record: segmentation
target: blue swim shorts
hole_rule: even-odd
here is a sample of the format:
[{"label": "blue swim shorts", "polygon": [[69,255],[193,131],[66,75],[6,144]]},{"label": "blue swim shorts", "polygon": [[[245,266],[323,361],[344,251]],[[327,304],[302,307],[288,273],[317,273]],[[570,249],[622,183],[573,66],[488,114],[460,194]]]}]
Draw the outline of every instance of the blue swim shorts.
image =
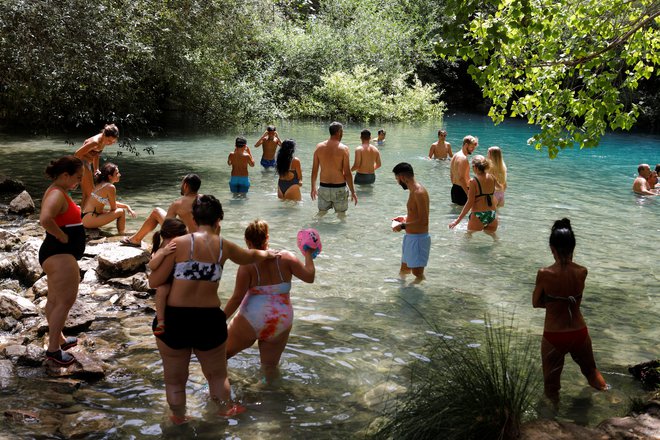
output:
[{"label": "blue swim shorts", "polygon": [[262,158],[260,162],[261,165],[265,168],[271,168],[276,166],[276,161],[275,159],[269,160]]},{"label": "blue swim shorts", "polygon": [[406,233],[403,238],[402,251],[402,257],[401,261],[406,264],[409,268],[413,268],[426,267],[428,262],[430,252],[431,238],[428,233],[414,234]]},{"label": "blue swim shorts", "polygon": [[230,190],[233,193],[247,193],[250,187],[250,182],[249,177],[245,176],[231,176],[229,184]]}]

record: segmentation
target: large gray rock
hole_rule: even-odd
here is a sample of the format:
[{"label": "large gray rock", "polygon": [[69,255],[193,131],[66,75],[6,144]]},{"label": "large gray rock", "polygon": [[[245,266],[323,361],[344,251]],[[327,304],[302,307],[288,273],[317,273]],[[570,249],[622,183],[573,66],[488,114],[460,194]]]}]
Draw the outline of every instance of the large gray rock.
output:
[{"label": "large gray rock", "polygon": [[12,254],[6,253],[2,253],[0,256],[0,278],[8,278],[12,277],[17,268],[17,258]]},{"label": "large gray rock", "polygon": [[99,437],[105,434],[114,426],[114,422],[109,418],[107,413],[96,411],[83,411],[78,413],[65,415],[62,424],[58,431],[67,439],[74,438],[94,438]]},{"label": "large gray rock", "polygon": [[5,356],[20,365],[29,366],[40,366],[43,362],[45,353],[43,349],[33,344],[26,345],[11,345],[4,348],[3,352]]},{"label": "large gray rock", "polygon": [[[74,333],[84,331],[88,329],[94,321],[95,317],[95,312],[92,306],[78,299],[74,304],[70,310],[65,325],[65,333]],[[49,328],[46,319],[43,319],[39,325],[37,332],[40,335],[47,333]]]},{"label": "large gray rock", "polygon": [[114,278],[107,280],[107,284],[108,284],[128,290],[132,290],[140,292],[148,292],[150,289],[148,283],[148,279],[146,273],[142,272],[139,272],[129,277],[123,278]]},{"label": "large gray rock", "polygon": [[16,380],[13,364],[10,360],[4,359],[0,361],[0,390],[5,389],[11,387],[15,384]]},{"label": "large gray rock", "polygon": [[47,276],[44,276],[39,279],[30,287],[26,293],[26,296],[32,296],[35,300],[42,297],[46,297],[48,294],[48,285]]},{"label": "large gray rock", "polygon": [[125,276],[144,271],[145,265],[149,260],[149,255],[147,251],[142,249],[114,244],[111,244],[109,248],[104,249],[97,257],[99,265],[97,271],[98,275],[105,279]]},{"label": "large gray rock", "polygon": [[38,259],[39,249],[43,241],[35,238],[27,240],[21,247],[20,246],[18,260],[18,272],[23,279],[30,285],[37,281],[42,275],[43,271]]},{"label": "large gray rock", "polygon": [[11,212],[22,215],[34,213],[35,211],[35,206],[34,202],[31,197],[27,191],[23,191],[11,201],[9,205],[9,212]]},{"label": "large gray rock", "polygon": [[645,413],[634,416],[607,419],[599,424],[598,428],[606,433],[611,440],[648,439],[660,439],[660,402],[656,401],[652,401],[647,404]]},{"label": "large gray rock", "polygon": [[2,290],[0,293],[0,316],[5,317],[10,316],[17,320],[30,316],[35,316],[39,314],[38,308],[31,301],[8,290]]},{"label": "large gray rock", "polygon": [[0,193],[5,194],[17,194],[25,190],[25,185],[19,180],[10,178],[6,176],[0,176]]}]

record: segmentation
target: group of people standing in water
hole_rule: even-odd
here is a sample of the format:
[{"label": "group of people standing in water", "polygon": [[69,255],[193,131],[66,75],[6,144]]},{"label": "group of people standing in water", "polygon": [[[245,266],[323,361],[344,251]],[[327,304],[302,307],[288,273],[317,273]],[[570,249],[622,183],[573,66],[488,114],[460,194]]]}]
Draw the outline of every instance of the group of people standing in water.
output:
[{"label": "group of people standing in water", "polygon": [[[156,316],[151,325],[163,363],[167,400],[174,424],[187,421],[185,391],[191,356],[194,352],[208,381],[211,398],[218,406],[218,414],[230,417],[246,409],[231,402],[226,360],[257,342],[265,381],[271,382],[278,376],[277,367],[292,328],[293,310],[290,300],[291,281],[294,276],[309,284],[315,280],[313,250],[303,250],[304,263],[290,252],[269,249],[269,225],[261,219],[250,223],[245,232],[246,249],[223,238],[219,232],[224,213],[221,203],[212,195],[200,195],[201,178],[191,173],[181,181],[181,196],[166,211],[156,207],[135,234],[122,238],[122,244],[141,247],[143,238],[160,225],[161,229],[154,234],[149,282],[156,291]],[[100,134],[86,140],[76,154],[52,161],[45,173],[53,180],[43,197],[40,221],[47,233],[38,256],[48,280],[47,320],[50,328],[46,358],[62,366],[73,364],[75,357],[66,351],[78,344],[75,337],[65,337],[62,332],[67,315],[77,296],[80,279],[78,263],[85,249],[85,227],[94,228],[116,220],[118,232],[124,234],[126,215],[136,215],[129,205],[117,202],[115,186],[121,175],[117,166],[108,162],[99,168],[99,156],[103,149],[117,141],[119,133],[115,125],[106,125]],[[547,309],[541,348],[546,395],[556,404],[559,396],[560,380],[565,354],[571,354],[592,386],[602,391],[608,387],[595,365],[590,336],[580,310],[587,269],[572,261],[576,241],[569,219],[561,219],[552,226],[549,244],[556,263],[539,271],[532,297],[533,306]],[[463,209],[449,227],[453,228],[469,213],[468,232],[481,231],[493,234],[498,227],[497,208],[504,205],[507,172],[499,146],[489,148],[487,157],[476,155],[472,160],[472,178],[468,158],[478,146],[478,138],[465,135],[460,152],[453,153],[442,129],[429,152],[429,159],[450,159],[451,199]],[[349,199],[358,202],[354,184],[372,184],[381,162],[377,147],[371,144],[371,132],[363,129],[353,165],[349,164],[349,148],[341,142],[344,127],[336,122],[329,126],[330,137],[316,146],[313,159],[310,194],[322,215],[332,208],[340,215],[347,211]],[[392,230],[406,232],[402,247],[401,274],[412,273],[421,282],[430,251],[428,191],[417,181],[411,165],[403,161],[392,169],[396,182],[409,193],[406,214],[393,218]],[[303,175],[293,139],[281,141],[276,129],[270,125],[254,147],[263,147],[262,167],[278,170],[278,197],[299,201]],[[237,138],[234,152],[227,159],[232,169],[231,192],[249,190],[249,179],[233,179],[255,164],[244,138]],[[239,265],[233,294],[222,310],[217,287],[228,259]],[[82,211],[67,193],[80,184],[82,192]],[[358,172],[354,181],[352,171]]]}]

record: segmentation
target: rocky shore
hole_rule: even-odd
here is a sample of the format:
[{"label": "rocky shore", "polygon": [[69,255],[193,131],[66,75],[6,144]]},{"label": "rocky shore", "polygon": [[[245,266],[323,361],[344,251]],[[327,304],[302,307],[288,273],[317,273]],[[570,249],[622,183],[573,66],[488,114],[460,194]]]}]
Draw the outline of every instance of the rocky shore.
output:
[{"label": "rocky shore", "polygon": [[[47,281],[38,262],[38,253],[45,231],[40,227],[32,200],[19,183],[8,184],[0,177],[0,193],[15,193],[8,205],[0,203],[0,396],[21,392],[17,381],[27,378],[45,389],[54,390],[58,398],[65,399],[87,384],[119,373],[118,359],[131,355],[131,350],[122,350],[129,346],[145,349],[148,344],[155,351],[153,340],[142,340],[128,332],[114,331],[112,341],[102,336],[105,332],[139,325],[146,325],[153,316],[153,289],[149,289],[145,270],[149,257],[148,249],[120,246],[118,236],[104,236],[100,231],[90,231],[84,257],[80,262],[81,281],[78,298],[69,315],[64,332],[79,337],[79,345],[71,350],[77,361],[66,369],[43,360],[48,328],[44,312],[47,295]],[[27,399],[21,405],[1,408],[4,415],[0,427],[3,438],[93,438],[114,428],[114,421],[101,410],[61,411]],[[587,439],[660,439],[660,400],[650,400],[636,415],[606,420],[594,429],[550,420],[539,420],[523,425],[521,438],[528,440]],[[657,364],[649,364],[657,376]]]}]

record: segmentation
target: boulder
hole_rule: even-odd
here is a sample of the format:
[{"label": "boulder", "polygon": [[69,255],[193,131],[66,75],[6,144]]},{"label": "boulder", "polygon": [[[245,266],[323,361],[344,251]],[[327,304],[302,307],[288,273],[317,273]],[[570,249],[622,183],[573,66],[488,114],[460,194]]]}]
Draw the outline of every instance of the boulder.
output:
[{"label": "boulder", "polygon": [[34,300],[42,297],[47,297],[48,293],[48,285],[47,276],[43,276],[38,280],[30,287],[26,293],[26,296],[33,296]]},{"label": "boulder", "polygon": [[574,440],[578,439],[583,440],[609,440],[609,437],[599,430],[558,421],[546,419],[539,419],[521,425],[519,440]]},{"label": "boulder", "polygon": [[10,212],[22,215],[34,213],[35,211],[35,205],[31,197],[27,191],[23,191],[11,201],[9,207],[9,212]]},{"label": "boulder", "polygon": [[102,250],[97,257],[99,265],[97,272],[101,277],[106,279],[125,276],[144,271],[145,265],[149,260],[149,253],[143,249],[125,246],[120,246],[112,243],[109,248]]},{"label": "boulder", "polygon": [[[92,306],[78,299],[73,305],[69,312],[68,317],[65,323],[65,333],[76,333],[87,330],[91,325],[95,318],[95,311]],[[43,319],[38,326],[37,332],[40,336],[48,332],[48,324],[46,319]],[[40,304],[40,306],[45,305],[46,304]]]},{"label": "boulder", "polygon": [[614,418],[607,419],[599,424],[597,428],[607,433],[610,439],[616,440],[641,439],[660,439],[660,402],[652,402],[647,405],[646,413],[633,416]]},{"label": "boulder", "polygon": [[93,411],[87,411],[65,415],[59,430],[64,438],[94,438],[103,436],[114,426],[114,422],[109,418],[107,412]]},{"label": "boulder", "polygon": [[3,279],[1,280],[0,281],[0,290],[9,290],[15,292],[19,292],[23,290],[22,286],[21,286],[19,281],[14,279]]},{"label": "boulder", "polygon": [[12,254],[6,253],[2,253],[0,256],[0,278],[11,278],[16,270],[18,266],[16,257]]},{"label": "boulder", "polygon": [[43,241],[34,238],[26,241],[19,249],[18,262],[18,274],[30,285],[35,283],[42,275],[43,271],[38,259],[39,249]]},{"label": "boulder", "polygon": [[0,194],[17,194],[25,190],[25,185],[21,181],[16,179],[12,179],[6,176],[0,176]]},{"label": "boulder", "polygon": [[19,365],[30,366],[38,366],[42,365],[44,358],[44,350],[41,348],[33,344],[26,345],[11,345],[4,348],[3,353],[6,357],[11,359],[11,360]]},{"label": "boulder", "polygon": [[16,382],[16,379],[13,364],[10,360],[6,359],[2,359],[0,362],[0,390],[6,389],[13,386]]},{"label": "boulder", "polygon": [[0,230],[0,250],[4,251],[9,252],[20,246],[21,242],[20,236],[13,232],[5,230]]},{"label": "boulder", "polygon": [[0,293],[0,316],[6,317],[10,316],[17,320],[30,316],[34,316],[39,314],[39,310],[32,302],[25,298],[17,295],[13,292],[8,290],[2,290]]},{"label": "boulder", "polygon": [[142,272],[139,272],[129,277],[123,278],[114,278],[107,280],[107,284],[115,286],[128,290],[132,290],[140,292],[148,292],[150,289],[148,283],[148,279],[146,273]]},{"label": "boulder", "polygon": [[639,364],[629,367],[628,370],[635,378],[641,381],[643,387],[648,390],[660,389],[660,360],[654,360]]}]

